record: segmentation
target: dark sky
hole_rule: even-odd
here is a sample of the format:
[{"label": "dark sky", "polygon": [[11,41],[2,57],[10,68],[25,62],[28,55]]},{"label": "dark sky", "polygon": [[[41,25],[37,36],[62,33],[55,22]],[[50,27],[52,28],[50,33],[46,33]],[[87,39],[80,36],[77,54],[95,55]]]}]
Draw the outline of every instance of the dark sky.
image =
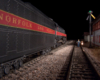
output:
[{"label": "dark sky", "polygon": [[[86,21],[86,19],[88,15],[88,11],[91,10],[93,11],[93,14],[96,18],[100,13],[100,8],[99,10],[100,5],[99,1],[97,2],[98,1],[93,1],[91,0],[89,3],[89,0],[83,1],[85,0],[66,0],[68,1],[64,0],[53,0],[55,1],[47,0],[42,1],[44,0],[21,0],[25,2],[29,2],[45,14],[49,17],[53,19],[56,22],[63,28],[65,29],[67,36],[68,39],[82,39],[83,37],[83,32],[88,32],[89,30],[89,21]],[[92,21],[94,20],[92,17]]]}]

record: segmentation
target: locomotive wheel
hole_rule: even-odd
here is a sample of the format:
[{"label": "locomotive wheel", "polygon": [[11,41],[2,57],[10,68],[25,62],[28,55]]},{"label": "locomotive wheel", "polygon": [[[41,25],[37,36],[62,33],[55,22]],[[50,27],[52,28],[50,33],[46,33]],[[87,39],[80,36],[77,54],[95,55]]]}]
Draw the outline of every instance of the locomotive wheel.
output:
[{"label": "locomotive wheel", "polygon": [[18,61],[14,63],[14,67],[15,69],[19,69],[20,63],[19,65],[19,61]]},{"label": "locomotive wheel", "polygon": [[43,55],[46,53],[44,49],[41,53]]},{"label": "locomotive wheel", "polygon": [[9,74],[10,70],[10,66],[9,65],[4,68],[4,72],[5,74]]},{"label": "locomotive wheel", "polygon": [[0,78],[3,77],[3,71],[1,67],[0,70]]},{"label": "locomotive wheel", "polygon": [[49,53],[51,50],[51,48],[49,48]]},{"label": "locomotive wheel", "polygon": [[53,47],[55,50],[56,46],[56,45],[54,45]]},{"label": "locomotive wheel", "polygon": [[23,65],[23,61],[21,59],[19,62],[19,66],[21,67]]},{"label": "locomotive wheel", "polygon": [[46,53],[48,53],[48,49],[46,49]]},{"label": "locomotive wheel", "polygon": [[57,43],[56,45],[56,49],[58,47]]}]

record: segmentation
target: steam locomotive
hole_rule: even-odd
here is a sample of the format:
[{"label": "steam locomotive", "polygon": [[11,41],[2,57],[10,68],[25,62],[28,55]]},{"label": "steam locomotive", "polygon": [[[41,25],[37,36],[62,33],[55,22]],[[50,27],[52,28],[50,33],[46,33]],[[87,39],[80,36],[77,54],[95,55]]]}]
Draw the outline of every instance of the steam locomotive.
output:
[{"label": "steam locomotive", "polygon": [[67,37],[65,33],[65,30],[58,25],[58,24],[35,7],[29,3],[25,3],[20,0],[0,0],[0,76],[1,78],[3,74],[8,74],[11,67],[12,66],[16,69],[20,66],[22,66],[24,57],[28,56],[26,55],[34,54],[38,52],[42,51],[42,53],[45,53],[46,51],[50,51],[52,47],[57,47],[66,42]]}]

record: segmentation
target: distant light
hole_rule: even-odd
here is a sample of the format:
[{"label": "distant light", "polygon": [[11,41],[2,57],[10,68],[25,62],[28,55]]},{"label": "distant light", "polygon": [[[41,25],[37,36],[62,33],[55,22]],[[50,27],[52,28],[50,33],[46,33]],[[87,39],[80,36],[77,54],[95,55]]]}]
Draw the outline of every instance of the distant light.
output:
[{"label": "distant light", "polygon": [[85,45],[84,44],[82,40],[81,45]]},{"label": "distant light", "polygon": [[83,43],[80,44],[83,45]]}]

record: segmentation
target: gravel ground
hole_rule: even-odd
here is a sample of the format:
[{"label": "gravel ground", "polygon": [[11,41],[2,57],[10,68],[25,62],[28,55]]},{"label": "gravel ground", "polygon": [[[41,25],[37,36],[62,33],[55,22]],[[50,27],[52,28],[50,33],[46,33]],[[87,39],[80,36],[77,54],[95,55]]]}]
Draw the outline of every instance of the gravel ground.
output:
[{"label": "gravel ground", "polygon": [[92,54],[94,54],[89,48],[85,47],[83,47],[83,51],[91,57],[95,62],[99,63],[100,61],[98,61],[97,57]]},{"label": "gravel ground", "polygon": [[[89,44],[91,44],[89,42],[85,42],[83,46],[84,47],[86,47],[88,51],[88,53],[98,61],[100,62],[100,47],[94,46],[96,47],[89,48]],[[92,45],[93,47],[93,44]]]},{"label": "gravel ground", "polygon": [[85,47],[83,47],[83,51],[85,52],[92,64],[96,71],[99,76],[99,80],[100,80],[100,61],[98,61],[97,57],[93,55],[93,52],[89,49]]},{"label": "gravel ground", "polygon": [[33,60],[23,65],[24,66],[19,69],[20,70],[15,70],[15,72],[11,73],[10,74],[6,76],[1,79],[0,80],[56,80],[57,77],[65,62],[71,51],[73,47],[73,45],[68,45],[68,47],[65,43],[64,45],[57,49],[53,51],[50,52],[53,54],[49,55],[43,56],[39,58],[38,58],[35,60]]}]

